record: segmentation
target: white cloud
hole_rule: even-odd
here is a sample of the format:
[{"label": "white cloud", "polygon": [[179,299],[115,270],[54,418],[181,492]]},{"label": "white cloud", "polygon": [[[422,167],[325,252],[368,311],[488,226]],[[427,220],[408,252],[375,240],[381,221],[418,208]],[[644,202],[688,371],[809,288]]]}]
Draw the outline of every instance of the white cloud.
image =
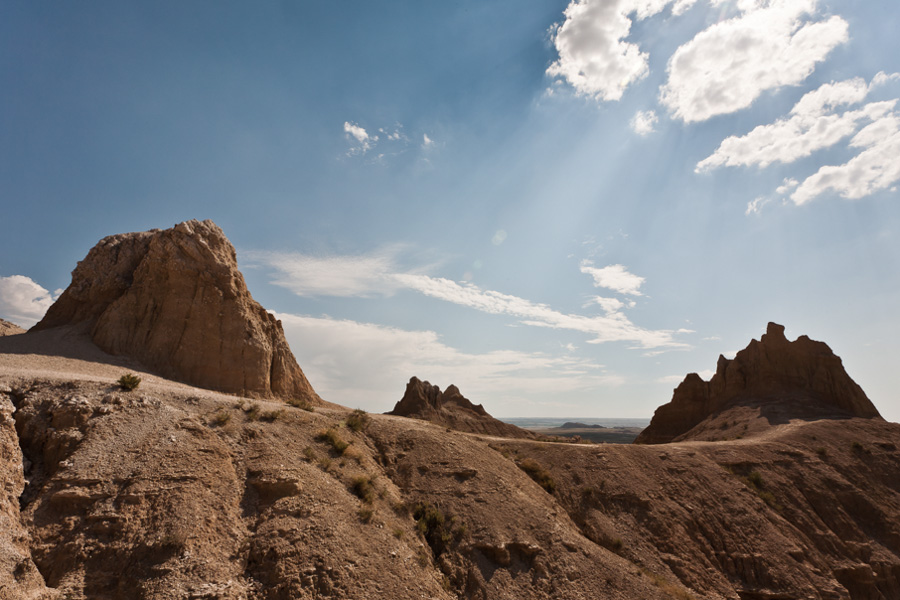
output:
[{"label": "white cloud", "polygon": [[718,115],[731,113],[749,106],[763,91],[801,83],[834,48],[848,40],[848,23],[838,16],[813,20],[818,8],[816,0],[745,0],[737,4],[742,13],[737,17],[714,24],[677,49],[670,58],[667,67],[668,79],[660,91],[660,100],[673,116],[688,122],[702,121]]},{"label": "white cloud", "polygon": [[369,297],[381,295],[385,296],[393,294],[402,286],[395,278],[396,257],[402,248],[398,246],[390,246],[366,255],[337,255],[315,256],[298,253],[248,252],[244,255],[249,263],[263,264],[274,268],[278,274],[272,283],[288,289],[299,296]]},{"label": "white cloud", "polygon": [[674,3],[673,13],[679,14],[694,4],[695,0],[588,0],[573,0],[566,9],[564,22],[555,26],[553,40],[559,57],[547,70],[548,76],[564,78],[579,94],[588,95],[598,100],[613,101],[620,100],[627,86],[646,77],[648,70],[648,56],[635,44],[626,40],[629,36],[632,24],[632,14],[638,20],[646,19],[660,12]]},{"label": "white cloud", "polygon": [[655,131],[655,126],[658,121],[658,118],[654,110],[649,110],[647,111],[637,111],[630,122],[630,125],[633,131],[642,136],[645,136]]},{"label": "white cloud", "polygon": [[[613,341],[631,342],[642,348],[683,347],[687,345],[675,340],[673,330],[648,330],[635,325],[622,313],[614,313],[603,316],[566,314],[522,298],[490,290],[484,290],[470,283],[463,283],[424,274],[430,267],[402,270],[396,264],[396,249],[388,249],[371,255],[315,257],[299,254],[252,252],[246,255],[251,263],[265,264],[278,272],[272,283],[286,288],[301,296],[316,296],[369,297],[379,295],[388,296],[402,289],[415,291],[425,296],[468,307],[485,313],[515,317],[519,323],[532,326],[575,331],[593,336],[588,343],[601,343]],[[628,273],[620,264],[602,269],[592,269],[605,282],[603,286],[636,295],[643,279]]]},{"label": "white cloud", "polygon": [[782,185],[776,188],[776,194],[782,195],[786,195],[789,191],[795,188],[799,185],[799,181],[793,178],[784,178]]},{"label": "white cloud", "polygon": [[603,310],[608,314],[618,312],[626,306],[620,299],[601,297],[598,296],[593,299],[596,304],[600,305]]},{"label": "white cloud", "polygon": [[594,286],[607,288],[620,293],[639,296],[641,295],[640,288],[646,278],[635,275],[627,271],[625,266],[617,264],[599,268],[593,267],[591,261],[587,260],[583,260],[580,267],[581,272],[592,276],[594,280]]},{"label": "white cloud", "polygon": [[850,146],[865,149],[842,166],[823,166],[813,175],[804,180],[791,195],[791,199],[798,205],[804,204],[829,191],[833,191],[848,199],[858,199],[888,188],[900,179],[900,116],[892,113],[877,120],[859,131],[850,142]]},{"label": "white cloud", "polygon": [[345,122],[343,128],[346,135],[350,138],[354,139],[355,143],[348,152],[348,155],[360,154],[364,154],[370,150],[378,140],[379,136],[370,136],[364,128],[355,123]]},{"label": "white cloud", "polygon": [[40,320],[62,291],[58,289],[54,295],[26,276],[17,275],[6,277],[0,277],[0,317],[26,328],[31,327]]},{"label": "white cloud", "polygon": [[602,366],[580,358],[506,350],[472,354],[460,351],[443,343],[434,331],[413,331],[348,320],[287,314],[275,314],[282,322],[286,336],[302,368],[319,394],[328,401],[375,411],[387,411],[402,397],[407,380],[413,375],[444,387],[452,383],[457,385],[464,395],[476,403],[485,403],[487,410],[496,416],[512,413],[521,402],[583,390],[614,387],[624,382],[620,376],[607,373]]},{"label": "white cloud", "polygon": [[838,113],[833,112],[837,107],[856,104],[864,100],[870,88],[861,77],[841,82],[826,84],[804,95],[792,109],[789,117],[778,120],[772,124],[760,125],[744,136],[731,136],[725,139],[713,154],[698,163],[695,171],[699,172],[723,166],[754,166],[765,167],[775,162],[789,163],[808,156],[818,150],[832,146],[855,133],[862,122],[878,120],[893,110],[897,100],[870,103],[860,109]]},{"label": "white cloud", "polygon": [[433,147],[435,143],[427,134],[423,134],[423,137],[422,148],[426,150],[431,148]]},{"label": "white cloud", "polygon": [[763,206],[769,203],[771,200],[770,198],[762,197],[758,197],[753,200],[749,202],[745,211],[745,215],[759,214]]},{"label": "white cloud", "polygon": [[507,234],[505,230],[499,229],[501,230],[496,231],[492,239],[492,244],[498,246],[502,244],[507,238]]}]

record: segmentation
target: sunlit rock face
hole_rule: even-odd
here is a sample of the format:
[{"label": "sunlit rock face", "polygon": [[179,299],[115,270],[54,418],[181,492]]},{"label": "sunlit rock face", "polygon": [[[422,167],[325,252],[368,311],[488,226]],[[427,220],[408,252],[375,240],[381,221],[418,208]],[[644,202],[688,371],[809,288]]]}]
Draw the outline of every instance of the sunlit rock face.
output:
[{"label": "sunlit rock face", "polygon": [[666,443],[682,437],[690,437],[690,431],[703,421],[731,407],[741,405],[758,407],[764,414],[777,415],[778,419],[854,417],[880,418],[878,411],[862,390],[845,371],[840,358],[834,354],[827,344],[801,336],[793,342],[786,340],[783,325],[770,323],[760,341],[753,340],[731,360],[720,356],[715,374],[708,383],[694,373],[689,374],[676,389],[670,402],[658,408],[650,424],[636,439],[635,443]]},{"label": "sunlit rock face", "polygon": [[88,330],[94,343],[109,354],[131,356],[164,376],[209,389],[254,396],[296,397],[319,401],[317,396],[298,365],[284,337],[282,324],[253,299],[237,266],[235,250],[220,228],[211,221],[190,220],[170,229],[112,235],[99,242],[73,272],[71,284],[33,330],[82,325]]}]

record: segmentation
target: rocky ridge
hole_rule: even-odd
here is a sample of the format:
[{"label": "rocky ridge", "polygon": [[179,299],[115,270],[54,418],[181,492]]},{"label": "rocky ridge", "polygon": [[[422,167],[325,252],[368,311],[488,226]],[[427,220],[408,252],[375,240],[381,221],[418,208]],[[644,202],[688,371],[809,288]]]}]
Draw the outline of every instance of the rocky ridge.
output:
[{"label": "rocky ridge", "polygon": [[879,413],[860,387],[847,374],[840,360],[825,343],[812,340],[805,335],[792,342],[785,337],[783,325],[769,323],[766,332],[759,341],[753,340],[731,360],[720,355],[715,374],[708,383],[695,373],[689,374],[675,390],[671,401],[657,409],[650,424],[634,442],[654,444],[689,439],[708,439],[711,431],[727,430],[738,425],[748,426],[747,419],[763,418],[770,424],[798,419],[845,418],[853,417],[880,418]]},{"label": "rocky ridge", "polygon": [[459,431],[515,438],[536,439],[537,435],[524,429],[498,420],[488,414],[481,404],[476,405],[463,396],[455,385],[450,385],[442,392],[438,386],[420,380],[414,376],[408,382],[404,395],[391,411],[385,414],[414,418],[427,421]]},{"label": "rocky ridge", "polygon": [[17,335],[25,332],[26,330],[13,323],[0,318],[0,336],[13,335]]},{"label": "rocky ridge", "polygon": [[253,300],[237,267],[235,249],[214,222],[191,220],[168,229],[115,235],[103,239],[79,262],[72,274],[72,282],[32,331],[63,327],[80,328],[88,332],[93,342],[106,353],[131,357],[163,376],[201,387],[249,396],[273,396],[320,401],[290,351],[280,322]]}]

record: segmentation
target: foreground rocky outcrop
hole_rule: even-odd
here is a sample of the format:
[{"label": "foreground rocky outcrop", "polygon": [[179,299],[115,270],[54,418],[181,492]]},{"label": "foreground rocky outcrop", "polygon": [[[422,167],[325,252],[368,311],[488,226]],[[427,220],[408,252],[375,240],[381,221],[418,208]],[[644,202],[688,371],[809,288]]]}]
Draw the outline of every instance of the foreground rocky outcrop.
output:
[{"label": "foreground rocky outcrop", "polygon": [[749,429],[748,418],[764,417],[770,424],[795,419],[846,418],[851,417],[880,418],[877,410],[860,387],[847,374],[839,357],[824,343],[801,336],[793,342],[787,341],[782,324],[769,323],[766,332],[759,341],[754,340],[731,361],[720,355],[715,375],[707,383],[695,373],[689,374],[675,391],[671,401],[657,409],[650,424],[636,439],[635,443],[663,443],[683,439],[708,439],[712,436],[725,437],[724,431],[738,426]]},{"label": "foreground rocky outcrop", "polygon": [[129,356],[166,377],[210,389],[250,396],[274,396],[318,401],[318,397],[298,365],[284,337],[281,323],[254,301],[237,266],[235,249],[214,222],[191,220],[169,229],[115,235],[102,239],[73,270],[72,282],[32,331],[68,326],[85,328],[96,345],[109,354]]},{"label": "foreground rocky outcrop", "polygon": [[492,600],[613,598],[619,600],[895,599],[900,596],[900,426],[875,419],[801,421],[773,427],[763,436],[738,440],[657,445],[557,444],[515,439],[503,441],[439,428],[420,420],[373,414],[359,428],[349,427],[350,410],[327,407],[306,410],[264,400],[240,402],[229,396],[175,392],[148,384],[128,394],[107,381],[32,379],[0,374],[0,398],[7,416],[0,426],[0,467],[8,486],[0,501],[0,599],[38,598],[174,600],[188,598],[243,600],[418,598]]},{"label": "foreground rocky outcrop", "polygon": [[403,397],[395,406],[393,410],[385,414],[421,419],[459,431],[505,437],[535,439],[537,435],[524,429],[498,420],[489,415],[481,404],[475,405],[461,394],[456,385],[450,385],[442,392],[438,386],[420,380],[413,376],[408,383]]}]

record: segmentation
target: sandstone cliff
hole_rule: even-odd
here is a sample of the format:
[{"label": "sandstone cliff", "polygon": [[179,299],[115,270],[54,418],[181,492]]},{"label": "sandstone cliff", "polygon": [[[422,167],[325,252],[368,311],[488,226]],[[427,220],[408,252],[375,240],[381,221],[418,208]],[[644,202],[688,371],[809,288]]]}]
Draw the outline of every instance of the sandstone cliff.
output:
[{"label": "sandstone cliff", "polygon": [[439,387],[412,377],[408,383],[403,397],[388,414],[413,418],[428,421],[460,431],[506,437],[534,439],[539,436],[519,427],[499,421],[488,414],[481,404],[475,405],[461,394],[456,385],[450,385],[442,392]]},{"label": "sandstone cliff", "polygon": [[[671,402],[658,408],[650,424],[636,439],[635,443],[661,443],[688,438],[701,439],[697,434],[710,429],[708,421],[730,410],[730,415],[745,417],[749,414],[765,416],[770,423],[787,421],[793,418],[815,418],[847,417],[880,418],[877,410],[862,390],[847,374],[840,360],[825,343],[811,340],[805,335],[792,342],[786,339],[783,326],[770,322],[760,341],[753,340],[731,360],[720,356],[715,374],[708,383],[694,373],[688,375],[675,391]],[[725,429],[735,424],[724,417],[711,429]]]},{"label": "sandstone cliff", "polygon": [[94,343],[109,354],[132,357],[166,377],[211,389],[253,396],[297,397],[318,402],[318,397],[297,364],[284,337],[280,322],[253,300],[238,269],[235,250],[214,222],[191,220],[169,229],[114,235],[101,240],[75,268],[71,284],[31,331],[38,331],[61,326],[81,326],[88,330]]}]

